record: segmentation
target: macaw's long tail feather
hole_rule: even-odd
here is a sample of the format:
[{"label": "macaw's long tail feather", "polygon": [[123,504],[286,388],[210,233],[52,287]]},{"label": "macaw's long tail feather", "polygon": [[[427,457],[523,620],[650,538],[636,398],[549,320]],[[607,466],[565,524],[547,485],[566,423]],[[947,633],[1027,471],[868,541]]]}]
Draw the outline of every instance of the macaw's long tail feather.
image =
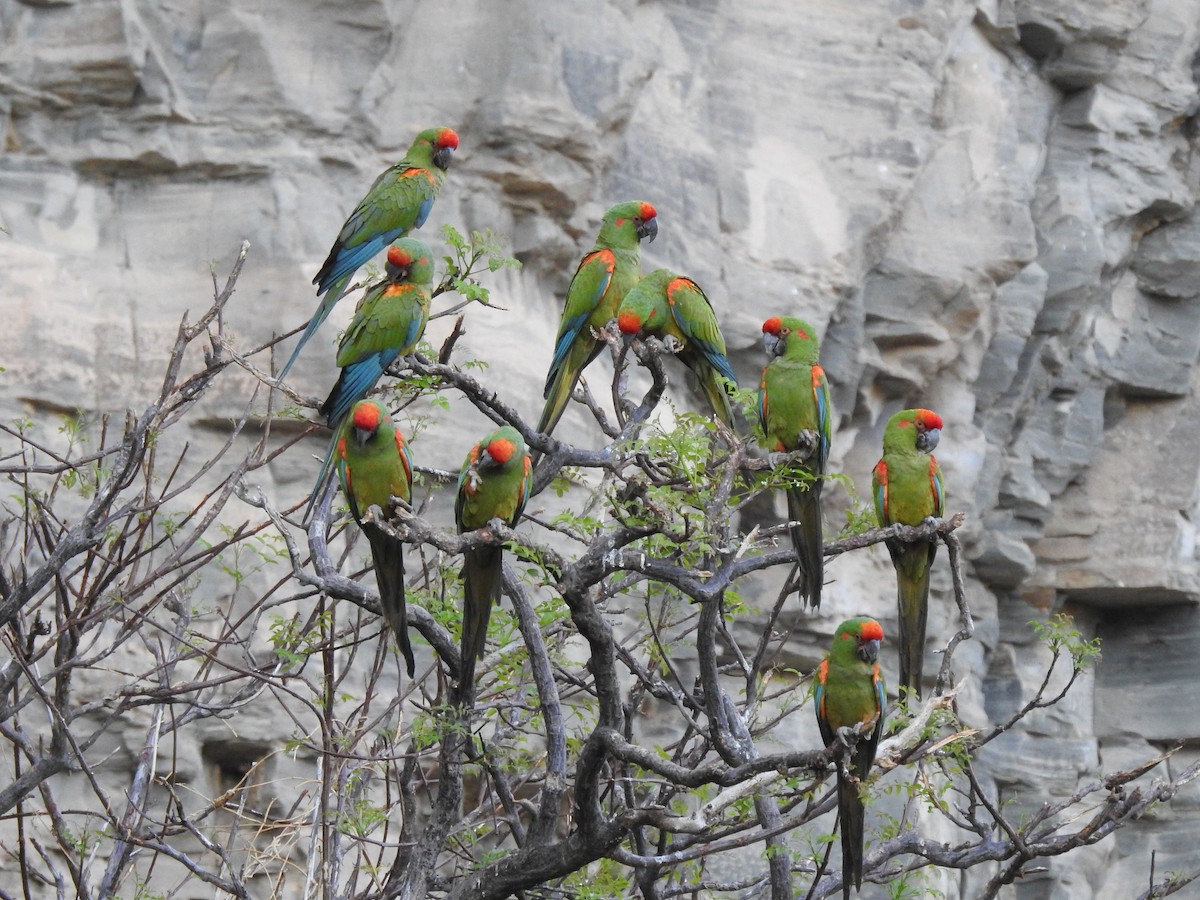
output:
[{"label": "macaw's long tail feather", "polygon": [[413,677],[415,672],[415,662],[407,627],[402,543],[379,528],[369,520],[363,522],[361,526],[370,544],[383,615],[405,660],[409,678]]},{"label": "macaw's long tail feather", "polygon": [[302,521],[306,526],[309,522],[314,508],[321,498],[332,468],[333,459],[338,437],[335,430],[310,497],[305,509]]},{"label": "macaw's long tail feather", "polygon": [[282,380],[290,370],[299,356],[301,350],[328,316],[340,298],[353,272],[331,284],[329,288],[300,338],[291,355],[277,376],[276,381]]},{"label": "macaw's long tail feather", "polygon": [[837,784],[840,834],[842,853],[842,879],[844,900],[849,900],[851,883],[857,891],[861,889],[863,862],[864,830],[864,805],[859,794],[857,785],[842,776],[839,771]]},{"label": "macaw's long tail feather", "polygon": [[928,611],[929,586],[931,566],[936,550],[936,542],[903,544],[890,541],[889,546],[897,573],[898,596],[900,684],[907,687],[919,698],[922,692],[923,665]]},{"label": "macaw's long tail feather", "polygon": [[734,429],[733,412],[730,402],[729,391],[723,378],[715,371],[706,367],[707,371],[697,373],[702,388],[711,406],[714,415],[720,418],[730,429]]},{"label": "macaw's long tail feather", "polygon": [[498,547],[483,547],[464,552],[463,580],[464,584],[464,606],[461,649],[462,667],[460,685],[467,688],[474,682],[475,661],[483,656],[488,622],[493,604],[499,600],[502,574],[502,549]]},{"label": "macaw's long tail feather", "polygon": [[551,368],[544,390],[545,404],[538,425],[537,431],[548,434],[554,429],[564,412],[582,372],[595,358],[604,346],[602,342],[594,340],[589,333],[577,336],[561,363]]},{"label": "macaw's long tail feather", "polygon": [[328,425],[335,429],[354,404],[365,397],[380,379],[390,364],[398,355],[398,351],[387,351],[377,354],[373,354],[365,359],[342,368],[337,382],[319,410],[325,416]]},{"label": "macaw's long tail feather", "polygon": [[798,590],[803,601],[814,609],[819,608],[824,577],[823,566],[823,539],[820,502],[821,484],[818,479],[808,483],[805,487],[791,488],[786,491],[789,521],[800,523],[790,529],[791,537],[798,559]]}]

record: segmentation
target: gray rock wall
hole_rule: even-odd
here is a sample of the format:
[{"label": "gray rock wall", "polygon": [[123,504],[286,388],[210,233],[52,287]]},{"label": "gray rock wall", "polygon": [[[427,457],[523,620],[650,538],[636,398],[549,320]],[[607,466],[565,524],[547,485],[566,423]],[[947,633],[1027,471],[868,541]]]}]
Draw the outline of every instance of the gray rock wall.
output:
[{"label": "gray rock wall", "polygon": [[[963,511],[978,640],[958,651],[966,710],[995,720],[1036,689],[1044,663],[1026,623],[1065,605],[1104,642],[1104,660],[1067,706],[1029,725],[988,765],[1001,798],[1037,803],[1051,775],[1057,793],[1106,765],[1179,738],[1200,739],[1200,718],[1177,715],[1196,633],[1200,405],[1195,390],[1200,339],[1200,226],[1192,212],[1198,188],[1194,149],[1200,9],[1190,0],[943,0],[537,3],[276,0],[9,2],[0,6],[0,211],[4,325],[0,332],[0,417],[120,410],[148,399],[181,312],[207,305],[210,263],[226,271],[244,238],[253,248],[229,318],[245,347],[302,323],[316,304],[309,282],[348,209],[421,127],[452,125],[463,144],[424,236],[446,223],[503,232],[525,267],[491,285],[504,311],[475,311],[465,342],[524,414],[536,416],[563,290],[604,209],[617,199],[645,198],[659,208],[661,231],[643,261],[690,272],[714,298],[739,376],[755,383],[761,320],[792,311],[817,325],[837,410],[832,462],[867,496],[883,423],[894,409],[923,404],[941,412],[948,508]],[[1095,857],[1067,857],[1013,897],[1130,896],[1144,881],[1152,848],[1161,871],[1183,867],[1200,841],[1195,795],[1163,811],[1160,828],[1132,832],[1101,855],[1108,882],[1094,878]],[[881,548],[830,563],[828,599],[819,617],[793,615],[797,659],[812,661],[840,618],[869,609],[894,633],[891,566]],[[331,340],[351,312],[344,303],[296,366],[293,383],[304,395],[323,396],[333,378]],[[465,407],[426,435],[456,460],[484,423]],[[929,647],[943,647],[956,623],[943,558],[936,578]],[[283,504],[301,499],[314,470],[275,465],[264,485]],[[209,425],[238,410],[253,381],[239,375],[204,402]],[[580,412],[568,411],[560,433],[583,443],[599,437]],[[212,427],[188,436],[202,446],[222,438]]]}]

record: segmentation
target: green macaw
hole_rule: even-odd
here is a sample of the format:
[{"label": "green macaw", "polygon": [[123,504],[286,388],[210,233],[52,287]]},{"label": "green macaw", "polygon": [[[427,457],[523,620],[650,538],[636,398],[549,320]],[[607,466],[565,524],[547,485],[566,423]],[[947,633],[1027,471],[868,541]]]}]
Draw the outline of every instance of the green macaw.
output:
[{"label": "green macaw", "polygon": [[401,543],[385,533],[365,515],[370,507],[378,506],[385,517],[389,511],[392,497],[398,497],[407,502],[411,502],[412,463],[405,441],[389,415],[377,402],[363,399],[356,403],[335,437],[335,463],[342,489],[348,500],[351,512],[370,544],[383,615],[405,660],[409,677],[414,676],[415,664],[406,624],[404,569]]},{"label": "green macaw", "polygon": [[[897,413],[889,419],[883,435],[883,456],[873,470],[874,501],[879,524],[884,527],[896,523],[914,526],[922,524],[927,517],[942,517],[944,509],[944,487],[940,467],[932,452],[938,444],[943,423],[941,417],[927,409],[908,409]],[[930,572],[937,548],[936,537],[920,542],[886,541],[897,574],[900,645],[900,683],[921,697]]]},{"label": "green macaw", "polygon": [[545,403],[537,430],[545,434],[551,432],[561,417],[583,370],[601,351],[604,343],[592,336],[592,329],[603,329],[613,317],[626,293],[641,277],[639,250],[641,239],[653,241],[658,231],[655,207],[643,201],[628,201],[614,206],[604,215],[595,246],[582,259],[568,288],[552,360],[546,380],[544,392]]},{"label": "green macaw", "polygon": [[852,881],[857,891],[861,890],[864,840],[864,806],[859,786],[869,775],[883,730],[887,691],[877,660],[883,633],[880,623],[869,617],[861,616],[843,622],[836,630],[830,651],[817,669],[814,699],[819,730],[826,747],[831,745],[842,728],[857,729],[860,736],[845,767],[851,777],[846,777],[839,765],[837,776],[838,813],[842,852],[842,883],[844,900],[848,900]]},{"label": "green macaw", "polygon": [[818,360],[819,352],[815,331],[806,321],[790,317],[772,317],[762,324],[763,339],[769,358],[760,382],[759,414],[768,452],[784,454],[807,449],[807,456],[795,464],[803,480],[786,491],[789,521],[795,523],[791,529],[791,538],[798,560],[800,595],[805,602],[819,609],[823,582],[823,559],[824,551],[820,497],[830,448],[832,416],[828,383]]},{"label": "green macaw", "polygon": [[661,267],[647,275],[628,291],[617,309],[618,327],[627,336],[646,334],[661,338],[672,337],[679,359],[695,374],[715,414],[733,428],[733,415],[724,381],[736,388],[737,382],[726,355],[726,346],[710,300],[696,282]]},{"label": "green macaw", "polygon": [[[471,449],[464,463],[458,483],[455,517],[459,533],[485,528],[493,519],[499,519],[510,526],[516,526],[531,490],[532,480],[532,464],[523,439],[515,427],[503,426],[483,439]],[[460,684],[465,685],[473,682],[475,661],[483,656],[487,626],[492,606],[499,601],[501,589],[502,551],[501,547],[489,546],[464,552],[463,580],[464,584],[464,606],[461,649],[462,669]]]},{"label": "green macaw", "polygon": [[394,241],[424,224],[437,197],[460,139],[454,130],[442,127],[425,130],[416,136],[405,157],[382,173],[344,223],[325,261],[314,278],[318,296],[325,295],[278,378],[282,379],[292,367],[302,348],[329,314],[357,270]]},{"label": "green macaw", "polygon": [[368,288],[339,344],[336,363],[341,369],[338,381],[320,408],[330,426],[335,428],[356,401],[364,398],[395,359],[413,352],[422,336],[429,317],[434,268],[430,248],[420,240],[405,237],[396,241],[387,250],[386,278]]}]

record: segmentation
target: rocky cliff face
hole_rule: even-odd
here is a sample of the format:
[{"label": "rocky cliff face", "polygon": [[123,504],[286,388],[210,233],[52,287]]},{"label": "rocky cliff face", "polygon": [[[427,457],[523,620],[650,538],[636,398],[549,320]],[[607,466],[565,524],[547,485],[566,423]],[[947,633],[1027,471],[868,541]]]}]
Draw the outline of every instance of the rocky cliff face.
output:
[{"label": "rocky cliff face", "polygon": [[[506,312],[477,312],[466,340],[526,415],[536,414],[563,290],[604,209],[617,199],[644,198],[659,208],[661,233],[642,258],[692,274],[714,298],[739,376],[757,379],[759,325],[769,314],[798,313],[818,326],[837,411],[832,467],[850,474],[865,497],[887,415],[910,404],[936,408],[947,422],[940,451],[951,510],[963,510],[978,639],[959,650],[968,716],[1000,719],[1035,690],[1044,666],[1027,623],[1065,606],[1105,645],[1094,679],[988,761],[1000,797],[1035,804],[1047,789],[1069,793],[1082,776],[1178,739],[1200,739],[1200,718],[1178,714],[1200,637],[1196,525],[1200,449],[1200,228],[1194,148],[1200,13],[1189,0],[947,0],[542,3],[422,2],[27,0],[1,6],[0,264],[6,322],[0,333],[0,415],[124,409],[145,399],[182,310],[205,305],[210,261],[226,269],[244,238],[253,248],[230,318],[248,345],[301,324],[316,304],[309,282],[350,206],[421,127],[452,125],[463,145],[425,234],[444,223],[505,233],[524,268],[492,285]],[[1123,842],[1055,864],[1019,897],[1132,896],[1157,849],[1159,870],[1184,867],[1200,840],[1200,811],[1193,795]],[[820,618],[796,617],[798,655],[811,660],[839,619],[864,609],[894,623],[891,569],[882,549],[831,563],[829,598]],[[300,360],[294,382],[303,394],[322,396],[333,378],[328,342],[351,312],[343,307]],[[942,647],[956,625],[944,569],[936,581],[929,645]],[[294,503],[313,474],[275,468],[266,487]],[[207,401],[210,424],[240,405],[249,377]],[[481,419],[433,431],[457,459]],[[569,411],[561,432],[582,442],[596,438],[580,412]]]}]

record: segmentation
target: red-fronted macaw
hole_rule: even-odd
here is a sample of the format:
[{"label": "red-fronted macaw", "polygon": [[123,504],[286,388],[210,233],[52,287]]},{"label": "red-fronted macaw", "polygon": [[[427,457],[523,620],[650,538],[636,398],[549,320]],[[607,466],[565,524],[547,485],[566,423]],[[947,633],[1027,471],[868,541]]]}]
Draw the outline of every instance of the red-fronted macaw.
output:
[{"label": "red-fronted macaw", "polygon": [[641,334],[673,339],[678,357],[695,374],[715,414],[733,428],[733,415],[725,382],[736,389],[737,381],[726,355],[726,346],[710,300],[696,282],[666,269],[658,269],[643,278],[627,292],[617,311],[618,325],[623,334],[630,336]]},{"label": "red-fronted macaw", "polygon": [[769,453],[786,453],[807,450],[809,455],[793,464],[801,480],[786,490],[789,521],[793,523],[791,538],[798,560],[798,589],[803,600],[815,608],[820,606],[823,578],[823,538],[820,500],[823,480],[830,449],[832,412],[826,376],[818,361],[819,351],[815,330],[805,321],[790,317],[772,317],[762,324],[763,338],[769,361],[762,374],[759,396],[759,416]]},{"label": "red-fronted macaw", "polygon": [[395,359],[413,352],[422,336],[429,317],[432,281],[434,273],[431,250],[424,243],[414,238],[401,238],[387,249],[386,279],[368,288],[339,344],[336,363],[341,369],[338,381],[320,408],[329,425],[335,428],[356,401],[365,397]]},{"label": "red-fronted macaw", "polygon": [[401,433],[385,410],[375,401],[364,400],[355,404],[335,438],[334,459],[341,486],[348,500],[351,512],[370,544],[383,615],[405,660],[409,677],[414,674],[415,664],[406,624],[405,592],[402,543],[386,534],[365,515],[371,506],[379,507],[385,518],[390,510],[392,496],[411,502],[412,464],[408,449]]},{"label": "red-fronted macaw", "polygon": [[883,729],[886,704],[886,689],[877,660],[883,633],[880,623],[869,617],[861,616],[843,622],[836,630],[830,651],[817,669],[814,700],[820,734],[827,747],[833,743],[842,728],[857,729],[860,736],[845,767],[850,777],[846,777],[839,765],[837,776],[838,813],[842,852],[842,882],[844,899],[848,900],[851,882],[860,891],[862,881],[865,809],[859,787],[870,773]]},{"label": "red-fronted macaw", "polygon": [[[458,483],[455,517],[459,533],[485,528],[493,519],[499,519],[510,526],[516,525],[530,493],[532,482],[532,465],[523,439],[515,427],[503,426],[483,439],[471,449],[464,463]],[[461,685],[473,681],[475,661],[483,656],[488,622],[492,606],[499,602],[502,577],[502,549],[496,545],[465,551],[463,568],[464,600],[461,655],[462,665]]]},{"label": "red-fronted macaw", "polygon": [[622,299],[640,277],[639,247],[642,239],[653,241],[658,229],[656,209],[650,204],[639,200],[616,204],[604,215],[595,246],[581,261],[568,288],[564,308],[544,389],[545,404],[537,430],[548,435],[559,420],[584,368],[593,361],[604,345],[592,335],[592,330],[603,329],[615,315]]},{"label": "red-fronted macaw", "polygon": [[[873,470],[874,501],[879,524],[884,527],[896,523],[914,526],[922,524],[927,517],[942,517],[944,509],[944,487],[940,467],[932,452],[938,444],[943,423],[941,417],[928,409],[907,409],[894,414],[888,421],[883,437],[883,456]],[[886,541],[897,574],[900,645],[900,683],[921,696],[930,572],[937,548],[937,538],[917,542]]]},{"label": "red-fronted macaw", "polygon": [[460,139],[454,130],[444,127],[428,129],[417,135],[404,158],[381,174],[344,223],[325,261],[313,279],[318,295],[324,297],[278,377],[282,379],[292,367],[302,348],[329,314],[357,270],[394,241],[424,224],[437,197]]}]

